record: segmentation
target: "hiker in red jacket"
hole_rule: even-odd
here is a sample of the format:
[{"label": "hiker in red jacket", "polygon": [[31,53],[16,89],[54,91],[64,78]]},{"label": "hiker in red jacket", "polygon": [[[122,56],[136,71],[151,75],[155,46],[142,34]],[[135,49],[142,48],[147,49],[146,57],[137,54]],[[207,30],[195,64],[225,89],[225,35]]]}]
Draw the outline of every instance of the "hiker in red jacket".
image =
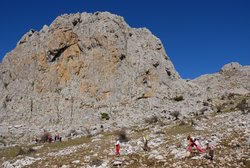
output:
[{"label": "hiker in red jacket", "polygon": [[190,134],[187,138],[188,142],[189,142],[188,147],[189,152],[192,153],[192,148],[195,146],[197,150],[201,153],[205,152],[203,151],[205,150],[201,149],[201,147],[195,143],[195,141],[191,138]]},{"label": "hiker in red jacket", "polygon": [[120,143],[119,138],[116,138],[116,155],[119,156],[120,154]]}]

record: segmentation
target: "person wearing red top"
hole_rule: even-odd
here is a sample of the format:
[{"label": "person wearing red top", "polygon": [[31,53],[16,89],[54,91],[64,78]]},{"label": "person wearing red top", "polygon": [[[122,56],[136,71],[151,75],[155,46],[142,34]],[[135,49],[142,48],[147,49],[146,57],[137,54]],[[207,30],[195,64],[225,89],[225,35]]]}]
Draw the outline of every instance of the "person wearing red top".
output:
[{"label": "person wearing red top", "polygon": [[115,144],[116,148],[116,155],[119,156],[120,154],[120,143],[119,138],[116,138],[116,146]]},{"label": "person wearing red top", "polygon": [[201,147],[197,145],[193,139],[192,139],[190,135],[187,137],[188,142],[189,142],[188,146],[188,150],[191,154],[192,152],[192,150],[194,146],[195,146],[197,150],[201,153],[205,152],[203,151],[205,150],[201,149]]}]

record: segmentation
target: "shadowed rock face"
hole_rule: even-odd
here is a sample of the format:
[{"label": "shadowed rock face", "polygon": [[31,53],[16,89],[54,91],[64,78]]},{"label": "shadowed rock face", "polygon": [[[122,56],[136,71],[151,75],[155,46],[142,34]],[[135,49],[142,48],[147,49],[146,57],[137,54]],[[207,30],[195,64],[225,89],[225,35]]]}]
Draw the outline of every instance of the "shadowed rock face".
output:
[{"label": "shadowed rock face", "polygon": [[[0,65],[0,122],[1,126],[0,134],[24,141],[30,140],[32,135],[39,133],[42,129],[46,129],[52,132],[58,130],[66,135],[71,129],[76,130],[81,134],[98,131],[115,127],[130,126],[142,121],[147,117],[153,115],[159,115],[166,118],[173,112],[178,112],[183,116],[187,115],[203,108],[203,101],[214,93],[208,94],[204,88],[207,82],[206,77],[187,82],[181,79],[165,52],[161,41],[144,28],[130,28],[122,17],[111,14],[107,12],[93,14],[81,13],[60,16],[49,26],[44,26],[39,32],[32,30],[25,34],[17,44],[16,48],[6,55]],[[229,72],[227,66],[221,73]],[[102,115],[106,116],[109,120],[102,119]],[[249,92],[249,86],[245,89]],[[177,98],[181,98],[179,102]]]},{"label": "shadowed rock face", "polygon": [[[149,102],[159,102],[157,97],[169,97],[174,93],[172,83],[181,80],[179,76],[165,52],[162,44],[159,39],[152,35],[150,31],[144,28],[137,29],[131,28],[124,22],[123,18],[106,12],[92,14],[82,13],[59,16],[50,26],[44,26],[39,32],[32,30],[25,34],[18,43],[15,49],[5,56],[1,65],[1,112],[0,119],[2,123],[25,124],[29,127],[42,128],[55,127],[59,129],[63,129],[81,126],[85,127],[101,123],[100,113],[109,113],[111,120],[119,122],[118,125],[124,125],[136,121],[138,116],[143,116],[145,111],[150,111]],[[133,116],[133,121],[131,121],[129,116]],[[122,124],[120,120],[127,120]],[[106,124],[112,121],[106,121]]]}]

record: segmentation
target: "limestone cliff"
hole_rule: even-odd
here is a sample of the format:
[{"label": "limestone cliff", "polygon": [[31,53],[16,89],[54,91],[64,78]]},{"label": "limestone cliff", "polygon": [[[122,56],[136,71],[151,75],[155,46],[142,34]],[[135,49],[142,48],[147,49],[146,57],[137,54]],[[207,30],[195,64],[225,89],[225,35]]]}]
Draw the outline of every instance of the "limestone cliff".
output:
[{"label": "limestone cliff", "polygon": [[[21,125],[26,128],[26,132],[32,131],[38,129],[51,129],[66,130],[76,128],[89,128],[94,125],[107,124],[111,123],[120,126],[126,126],[131,123],[135,123],[143,119],[155,109],[166,104],[161,102],[163,98],[168,99],[176,95],[181,90],[181,86],[174,87],[175,82],[182,81],[165,52],[161,41],[157,38],[148,30],[144,28],[135,29],[129,27],[122,17],[111,14],[107,12],[101,13],[98,12],[93,14],[83,13],[64,15],[57,17],[50,26],[44,26],[39,32],[32,30],[25,34],[17,44],[16,48],[5,56],[1,65],[0,82],[0,91],[1,95],[0,102],[0,121],[3,126],[12,125]],[[103,121],[101,118],[101,113],[106,113],[111,117],[110,121]]]}]

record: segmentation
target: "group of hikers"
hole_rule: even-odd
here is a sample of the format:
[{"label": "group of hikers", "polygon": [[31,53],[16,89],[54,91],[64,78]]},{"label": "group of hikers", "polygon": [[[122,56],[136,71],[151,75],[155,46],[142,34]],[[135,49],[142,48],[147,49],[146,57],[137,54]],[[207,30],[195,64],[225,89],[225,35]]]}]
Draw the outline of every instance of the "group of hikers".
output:
[{"label": "group of hikers", "polygon": [[[203,148],[202,150],[201,145],[198,139],[194,138],[193,138],[189,135],[187,138],[188,142],[188,146],[187,148],[190,153],[193,153],[193,149],[194,147],[201,153],[205,153],[203,152],[207,151],[207,155],[205,157],[208,159],[213,160],[214,156],[214,148],[212,144],[207,141],[206,141],[205,145],[206,144],[205,148]],[[145,136],[143,138],[144,145],[143,148],[144,151],[148,151],[149,150],[148,143],[148,138],[149,137]],[[116,155],[119,156],[120,154],[120,143],[119,138],[116,138],[116,145],[115,143],[116,149]]]},{"label": "group of hikers", "polygon": [[[193,148],[195,147],[200,153],[204,153],[206,150],[207,152],[206,158],[213,160],[214,156],[214,148],[212,144],[207,141],[204,143],[206,144],[205,148],[202,149],[199,141],[197,138],[193,138],[189,135],[187,138],[188,144],[187,150],[191,153],[193,153]],[[52,137],[50,133],[46,132],[41,138],[42,139],[35,138],[35,141],[38,142],[46,142],[46,141],[50,143],[53,141]],[[147,135],[146,134],[143,138],[143,144],[144,142],[143,150],[145,151],[149,151],[148,141],[149,139]],[[120,154],[120,142],[118,136],[116,139],[116,145],[115,143],[116,149],[116,155],[119,156]],[[54,137],[54,142],[58,141],[60,142],[62,141],[62,137],[57,133]]]},{"label": "group of hikers", "polygon": [[44,132],[44,133],[40,138],[36,137],[33,138],[36,143],[38,143],[43,142],[41,143],[47,142],[51,143],[52,141],[56,142],[57,141],[61,142],[62,141],[62,137],[58,135],[60,134],[57,133],[54,137],[53,139],[52,135],[48,132]]},{"label": "group of hikers", "polygon": [[207,141],[205,143],[206,145],[204,149],[201,148],[201,145],[198,139],[194,138],[193,139],[190,135],[187,137],[188,143],[188,150],[191,154],[193,151],[193,147],[194,147],[201,153],[205,153],[203,152],[208,151],[207,155],[206,156],[208,159],[213,160],[214,156],[214,148],[212,144]]}]

